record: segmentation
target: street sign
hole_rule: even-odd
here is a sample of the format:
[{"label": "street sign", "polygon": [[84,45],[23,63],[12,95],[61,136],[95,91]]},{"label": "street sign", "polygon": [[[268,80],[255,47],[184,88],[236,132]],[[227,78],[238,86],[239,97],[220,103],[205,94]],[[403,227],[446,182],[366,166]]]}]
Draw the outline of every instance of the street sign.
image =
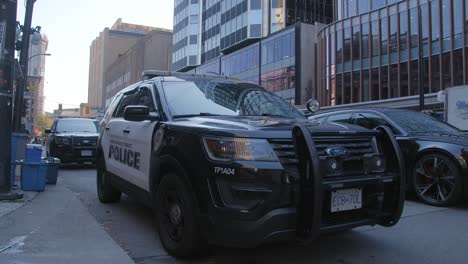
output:
[{"label": "street sign", "polygon": [[5,40],[6,28],[6,23],[4,22],[0,22],[0,59],[3,58],[4,44]]}]

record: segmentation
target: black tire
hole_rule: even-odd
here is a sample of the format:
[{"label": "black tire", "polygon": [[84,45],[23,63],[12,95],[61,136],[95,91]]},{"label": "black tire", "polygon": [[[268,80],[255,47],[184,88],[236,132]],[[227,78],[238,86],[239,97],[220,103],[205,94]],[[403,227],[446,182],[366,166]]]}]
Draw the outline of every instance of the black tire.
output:
[{"label": "black tire", "polygon": [[202,255],[206,246],[206,241],[202,238],[197,221],[197,210],[195,202],[189,186],[181,177],[172,173],[164,175],[158,187],[156,197],[157,208],[156,209],[156,219],[159,232],[160,241],[167,252],[174,257],[193,257]]},{"label": "black tire", "polygon": [[413,170],[412,185],[417,197],[426,204],[437,206],[448,206],[459,202],[462,197],[463,187],[463,179],[459,169],[453,160],[448,157],[447,156],[435,153],[426,154],[417,161]]},{"label": "black tire", "polygon": [[98,198],[99,198],[100,202],[105,203],[114,203],[120,201],[121,196],[121,192],[113,186],[111,184],[109,180],[107,171],[105,165],[103,161],[101,161],[97,167],[97,173],[96,178]]}]

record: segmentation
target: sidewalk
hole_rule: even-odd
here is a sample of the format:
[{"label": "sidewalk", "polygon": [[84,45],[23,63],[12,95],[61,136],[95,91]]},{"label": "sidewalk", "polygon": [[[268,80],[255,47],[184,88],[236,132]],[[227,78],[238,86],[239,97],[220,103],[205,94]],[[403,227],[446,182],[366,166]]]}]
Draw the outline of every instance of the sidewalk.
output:
[{"label": "sidewalk", "polygon": [[134,263],[131,259],[114,241],[89,213],[73,193],[59,181],[57,185],[48,185],[45,191],[32,198],[31,193],[27,193],[25,201],[8,204],[0,203],[0,263],[10,264],[17,263],[23,264],[28,263],[111,263],[115,264]]}]

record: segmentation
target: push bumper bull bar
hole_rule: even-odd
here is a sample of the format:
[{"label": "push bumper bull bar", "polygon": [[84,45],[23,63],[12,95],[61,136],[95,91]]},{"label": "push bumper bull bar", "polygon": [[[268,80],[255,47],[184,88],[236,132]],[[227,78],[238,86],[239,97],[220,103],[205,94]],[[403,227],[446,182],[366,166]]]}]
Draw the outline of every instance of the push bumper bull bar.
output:
[{"label": "push bumper bull bar", "polygon": [[[405,194],[406,173],[402,153],[390,128],[383,126],[378,128],[379,132],[379,138],[382,145],[383,152],[387,157],[389,174],[397,175],[392,179],[393,187],[390,191],[392,195],[386,195],[382,203],[385,208],[379,208],[383,211],[373,213],[374,217],[366,219],[361,219],[357,221],[334,225],[324,225],[322,219],[323,219],[324,191],[331,185],[323,181],[323,177],[321,171],[319,157],[310,131],[305,126],[299,125],[293,128],[293,140],[296,152],[299,162],[300,181],[299,196],[299,201],[297,205],[297,213],[296,234],[299,239],[315,239],[319,234],[357,227],[357,226],[377,224],[388,227],[395,225],[400,218],[403,210]],[[389,179],[380,178],[374,180],[375,184],[379,189],[383,189],[384,183],[389,181]]]}]

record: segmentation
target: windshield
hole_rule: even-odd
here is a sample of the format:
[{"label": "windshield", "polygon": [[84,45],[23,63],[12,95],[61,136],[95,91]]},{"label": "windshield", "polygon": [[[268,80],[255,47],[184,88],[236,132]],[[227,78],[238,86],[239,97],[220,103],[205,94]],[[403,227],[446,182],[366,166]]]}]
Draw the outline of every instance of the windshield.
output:
[{"label": "windshield", "polygon": [[208,115],[247,116],[279,116],[293,118],[300,118],[305,119],[305,116],[291,105],[278,96],[267,92],[257,85],[249,83],[238,83],[227,80],[217,79],[195,79],[182,82],[163,82],[163,90],[171,113],[174,118],[182,117]]},{"label": "windshield", "polygon": [[418,133],[459,133],[460,131],[453,127],[445,123],[439,121],[423,113],[412,111],[391,111],[384,113],[398,125],[411,134]]},{"label": "windshield", "polygon": [[97,133],[98,131],[98,125],[97,121],[93,120],[87,120],[75,119],[73,120],[59,120],[57,123],[56,132],[58,133],[71,132],[82,132]]}]

